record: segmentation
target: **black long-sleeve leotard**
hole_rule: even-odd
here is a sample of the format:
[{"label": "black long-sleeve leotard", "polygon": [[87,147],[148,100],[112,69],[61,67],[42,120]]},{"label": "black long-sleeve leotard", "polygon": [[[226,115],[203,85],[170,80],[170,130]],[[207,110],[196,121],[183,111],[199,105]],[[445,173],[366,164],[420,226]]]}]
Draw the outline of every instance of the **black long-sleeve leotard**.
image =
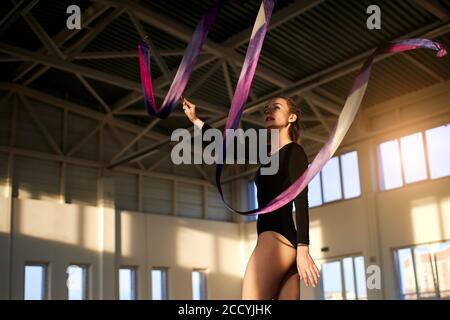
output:
[{"label": "black long-sleeve leotard", "polygon": [[[258,235],[265,231],[274,231],[282,235],[296,248],[298,244],[309,244],[309,217],[308,194],[308,185],[295,199],[282,207],[272,212],[259,215],[257,221],[257,231]],[[259,207],[264,206],[282,192],[296,180],[308,168],[308,161],[307,156],[302,146],[296,143],[292,142],[285,145],[278,150],[279,162],[279,171],[274,175],[261,175],[260,168],[266,166],[270,166],[270,163],[259,167],[255,177],[255,182],[257,189],[257,196]],[[295,202],[295,217],[297,228],[295,226],[292,212],[293,208],[291,203]],[[202,128],[202,133],[212,127],[205,123]]]}]

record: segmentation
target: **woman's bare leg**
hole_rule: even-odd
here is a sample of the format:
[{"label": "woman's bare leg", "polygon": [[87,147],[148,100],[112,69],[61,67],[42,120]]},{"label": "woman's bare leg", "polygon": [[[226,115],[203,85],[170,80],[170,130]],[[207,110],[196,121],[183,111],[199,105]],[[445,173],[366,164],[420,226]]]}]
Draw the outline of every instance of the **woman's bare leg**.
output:
[{"label": "woman's bare leg", "polygon": [[243,282],[242,299],[261,299],[265,300],[276,299],[282,282],[286,274],[292,267],[296,260],[296,251],[285,237],[276,232],[266,231],[259,235],[257,244],[249,260],[245,273]]},{"label": "woman's bare leg", "polygon": [[300,297],[300,280],[296,265],[295,263],[290,271],[286,275],[281,285],[278,295],[277,300],[298,300]]}]

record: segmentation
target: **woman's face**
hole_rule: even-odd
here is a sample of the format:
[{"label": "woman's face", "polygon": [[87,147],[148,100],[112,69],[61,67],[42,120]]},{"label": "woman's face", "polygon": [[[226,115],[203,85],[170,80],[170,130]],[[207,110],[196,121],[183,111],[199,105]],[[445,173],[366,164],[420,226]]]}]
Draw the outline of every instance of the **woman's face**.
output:
[{"label": "woman's face", "polygon": [[270,100],[263,110],[264,114],[264,124],[267,129],[275,128],[279,128],[283,127],[287,125],[289,121],[292,121],[292,117],[295,121],[295,115],[290,113],[289,108],[285,99],[281,98],[276,98],[271,100]]}]

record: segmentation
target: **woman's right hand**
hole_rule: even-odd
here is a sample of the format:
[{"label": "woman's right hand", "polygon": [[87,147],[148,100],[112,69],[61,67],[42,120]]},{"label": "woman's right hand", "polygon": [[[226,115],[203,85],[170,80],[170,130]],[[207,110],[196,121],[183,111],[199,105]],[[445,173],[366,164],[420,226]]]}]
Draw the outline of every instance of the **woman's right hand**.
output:
[{"label": "woman's right hand", "polygon": [[194,104],[186,99],[187,98],[183,98],[183,101],[182,106],[185,113],[189,120],[195,125],[200,128],[202,128],[204,123],[204,122],[197,117],[196,112],[196,108],[195,104]]},{"label": "woman's right hand", "polygon": [[193,123],[194,123],[194,121],[198,119],[196,115],[196,111],[195,110],[196,106],[185,98],[183,98],[182,106],[185,113],[189,120]]}]

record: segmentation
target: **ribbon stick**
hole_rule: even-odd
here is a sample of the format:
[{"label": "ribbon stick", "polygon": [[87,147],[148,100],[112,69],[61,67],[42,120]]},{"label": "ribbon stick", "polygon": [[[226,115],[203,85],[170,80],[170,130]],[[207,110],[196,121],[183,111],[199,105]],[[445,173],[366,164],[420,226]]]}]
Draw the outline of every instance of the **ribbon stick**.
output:
[{"label": "ribbon stick", "polygon": [[149,46],[145,41],[141,41],[138,45],[138,51],[141,83],[144,94],[144,100],[146,111],[151,115],[163,119],[167,118],[169,114],[173,111],[183,92],[191,75],[194,66],[202,49],[204,42],[213,23],[218,13],[226,1],[224,0],[217,0],[213,6],[209,10],[201,19],[194,32],[191,40],[186,49],[181,62],[174,79],[164,100],[158,111],[154,97],[150,71],[150,50]]},{"label": "ribbon stick", "polygon": [[[227,208],[236,213],[246,215],[253,215],[266,214],[282,207],[291,201],[306,188],[308,184],[332,156],[339,146],[351,125],[358,111],[368,84],[374,59],[377,55],[409,51],[421,48],[436,50],[438,58],[444,57],[447,53],[446,49],[438,42],[427,39],[407,39],[390,42],[377,48],[362,66],[354,82],[337,122],[324,146],[323,146],[310,165],[295,182],[266,205],[261,208],[248,211],[239,211],[230,207],[225,200],[220,180],[223,169],[223,164],[216,164],[216,186],[221,197]],[[193,67],[211,26],[220,9],[225,1],[217,1],[204,17],[200,21],[195,30],[192,39],[187,48],[177,73],[160,109],[157,110],[153,94],[150,73],[149,47],[143,41],[138,45],[141,81],[144,92],[146,109],[149,114],[161,118],[166,118],[174,109],[185,88],[192,71]],[[240,121],[254,75],[267,29],[274,6],[274,0],[263,0],[253,28],[243,65],[232,101],[224,131],[223,153],[226,154],[230,131],[226,129],[236,129]]]}]

